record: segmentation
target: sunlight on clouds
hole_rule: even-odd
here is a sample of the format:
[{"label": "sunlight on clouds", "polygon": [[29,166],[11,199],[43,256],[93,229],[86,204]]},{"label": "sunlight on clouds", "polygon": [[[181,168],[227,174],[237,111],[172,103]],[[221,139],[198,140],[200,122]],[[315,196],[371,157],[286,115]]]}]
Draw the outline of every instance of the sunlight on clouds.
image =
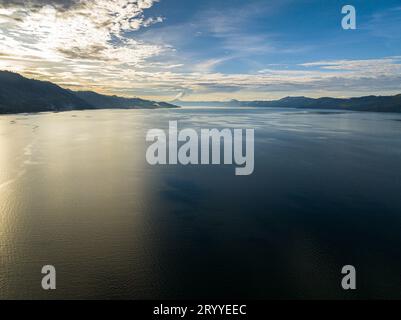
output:
[{"label": "sunlight on clouds", "polygon": [[[122,0],[110,1],[106,0],[90,1],[79,0],[74,2],[68,10],[63,7],[48,5],[38,7],[30,2],[23,6],[17,1],[14,6],[1,4],[0,13],[0,56],[2,68],[29,73],[40,67],[58,72],[53,68],[56,64],[64,68],[63,71],[72,69],[76,66],[82,70],[103,67],[105,62],[115,67],[115,72],[120,68],[140,66],[150,57],[157,55],[167,49],[162,46],[149,44],[126,37],[126,32],[149,26],[164,21],[161,17],[144,18],[144,11],[152,6],[155,1],[151,0],[140,0],[134,1]],[[57,75],[61,77],[66,75],[61,72]]]}]

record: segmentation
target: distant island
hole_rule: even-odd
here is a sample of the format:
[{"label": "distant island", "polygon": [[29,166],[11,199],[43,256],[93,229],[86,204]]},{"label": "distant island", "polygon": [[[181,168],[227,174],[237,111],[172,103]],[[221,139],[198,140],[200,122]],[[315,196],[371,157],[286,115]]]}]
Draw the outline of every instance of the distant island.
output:
[{"label": "distant island", "polygon": [[115,96],[108,96],[89,91],[74,91],[62,88],[54,83],[29,79],[22,76],[16,73],[5,71],[0,71],[0,114],[32,113],[39,112],[46,112],[50,111],[57,112],[75,110],[98,109],[138,109],[177,108],[175,105],[163,102],[150,101],[137,98],[126,98]]},{"label": "distant island", "polygon": [[242,101],[234,100],[222,102],[221,101],[207,102],[198,101],[196,102],[191,102],[176,100],[171,103],[180,106],[199,106],[222,107],[253,107],[276,108],[316,109],[354,111],[381,112],[386,112],[401,113],[401,94],[393,96],[367,96],[355,98],[350,98],[346,99],[325,97],[316,99],[305,97],[287,97],[279,100],[269,101]]}]

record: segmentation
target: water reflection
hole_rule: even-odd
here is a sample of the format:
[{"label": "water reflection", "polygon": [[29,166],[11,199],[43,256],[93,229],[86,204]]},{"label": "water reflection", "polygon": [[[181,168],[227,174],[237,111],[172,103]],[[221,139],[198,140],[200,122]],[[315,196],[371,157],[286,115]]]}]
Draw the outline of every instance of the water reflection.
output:
[{"label": "water reflection", "polygon": [[[358,264],[361,283],[356,297],[401,297],[401,284],[397,281],[401,263],[401,255],[397,249],[401,243],[400,159],[401,141],[397,116],[368,113],[329,113],[248,109],[222,109],[193,108],[178,110],[89,111],[66,113],[0,117],[0,298],[290,298],[326,298],[347,297],[339,288],[339,271],[344,264]],[[179,120],[179,127],[210,128],[215,127],[256,128],[256,174],[248,177],[236,177],[229,166],[171,167],[150,167],[145,161],[145,133],[152,128],[168,128],[168,120]],[[46,264],[57,266],[58,291],[50,293],[40,289],[41,267]]]}]

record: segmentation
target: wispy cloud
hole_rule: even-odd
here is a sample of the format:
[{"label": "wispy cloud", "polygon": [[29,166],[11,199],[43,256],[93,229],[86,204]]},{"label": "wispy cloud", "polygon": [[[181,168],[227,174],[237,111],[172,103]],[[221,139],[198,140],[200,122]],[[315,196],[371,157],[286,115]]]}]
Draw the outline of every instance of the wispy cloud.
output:
[{"label": "wispy cloud", "polygon": [[368,22],[362,25],[362,28],[368,31],[371,35],[389,40],[400,40],[401,38],[400,28],[401,22],[401,6],[397,6],[378,11],[371,16]]}]

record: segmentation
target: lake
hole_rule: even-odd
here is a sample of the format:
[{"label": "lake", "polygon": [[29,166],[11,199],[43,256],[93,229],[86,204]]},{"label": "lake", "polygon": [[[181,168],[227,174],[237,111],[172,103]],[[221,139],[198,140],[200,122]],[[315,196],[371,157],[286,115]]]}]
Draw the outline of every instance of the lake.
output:
[{"label": "lake", "polygon": [[[393,114],[245,108],[197,108],[167,110],[108,110],[0,116],[0,299],[174,299],[205,298],[304,299],[401,298],[401,115]],[[147,131],[154,128],[168,129],[169,120],[177,120],[180,128],[255,128],[255,173],[249,176],[234,176],[234,166],[150,166],[145,159]],[[341,268],[349,263],[357,269],[357,291],[347,292],[341,289]],[[57,290],[48,292],[41,289],[41,267],[53,264],[57,270]]]}]

